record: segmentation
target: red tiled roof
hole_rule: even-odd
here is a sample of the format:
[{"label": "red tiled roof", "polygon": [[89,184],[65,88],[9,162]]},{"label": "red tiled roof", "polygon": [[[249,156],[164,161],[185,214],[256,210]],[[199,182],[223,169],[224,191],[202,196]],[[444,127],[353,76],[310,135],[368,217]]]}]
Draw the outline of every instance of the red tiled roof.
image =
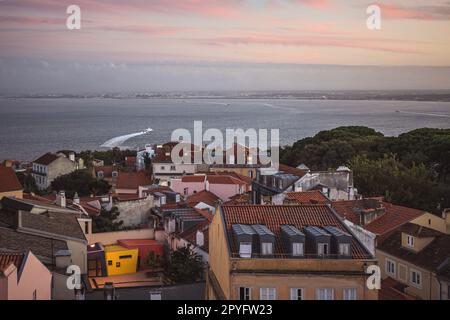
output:
[{"label": "red tiled roof", "polygon": [[100,166],[94,167],[95,172],[97,173],[101,171],[103,172],[103,175],[105,178],[112,177],[112,172],[114,171],[118,171],[118,167],[114,165],[110,165],[108,166]]},{"label": "red tiled roof", "polygon": [[204,244],[202,247],[207,253],[209,250],[209,229],[210,221],[206,220],[195,225],[187,230],[186,230],[179,235],[180,238],[184,239],[193,244],[196,245],[196,241],[197,231],[199,231],[203,232],[204,238]]},{"label": "red tiled roof", "polygon": [[[333,226],[346,232],[350,232],[329,207],[325,205],[284,205],[280,206],[272,205],[242,205],[240,206],[221,206],[221,213],[223,216],[232,253],[234,254],[238,252],[237,247],[232,232],[232,224],[239,224],[249,225],[258,224],[263,224],[275,234],[276,238],[274,252],[275,256],[284,257],[289,256],[282,240],[280,229],[281,225],[292,225],[300,229],[307,226],[316,226],[320,227],[329,226]],[[352,255],[354,259],[361,259],[372,258],[363,246],[353,236],[352,245]]]},{"label": "red tiled roof", "polygon": [[235,172],[225,171],[221,171],[223,172],[212,172],[207,174],[210,176],[215,176],[213,175],[224,176],[230,176],[239,180],[241,180],[249,185],[251,185],[253,180],[249,177],[239,174]]},{"label": "red tiled roof", "polygon": [[313,204],[315,203],[320,204],[331,203],[330,199],[329,199],[319,190],[311,190],[313,191],[297,192],[290,192],[286,194],[286,200],[294,202],[300,204]]},{"label": "red tiled roof", "polygon": [[6,167],[2,165],[0,165],[0,192],[3,192],[18,191],[23,189],[14,171],[11,167]]},{"label": "red tiled roof", "polygon": [[143,186],[150,185],[153,181],[148,177],[146,173],[142,171],[136,172],[126,172],[120,171],[118,175],[116,186],[116,189],[135,189],[137,190],[139,186]]},{"label": "red tiled roof", "polygon": [[187,201],[188,205],[193,206],[197,205],[198,203],[202,202],[211,206],[215,206],[220,200],[220,198],[213,193],[209,191],[205,190],[203,190],[188,197],[186,201]]},{"label": "red tiled roof", "polygon": [[[190,149],[190,157],[191,162],[193,162],[195,158],[195,153],[198,152],[202,152],[202,148],[195,145],[182,142],[170,142],[165,144],[160,148],[156,148],[155,151],[155,155],[152,160],[153,163],[173,163],[171,155],[171,153],[174,147],[181,143],[181,144],[180,149],[183,145],[184,149]],[[180,151],[180,157],[184,156],[183,155],[181,149]]]},{"label": "red tiled roof", "polygon": [[300,169],[288,166],[280,163],[279,166],[279,171],[283,171],[283,172],[297,176],[301,178],[302,177],[306,174],[306,172]]},{"label": "red tiled roof", "polygon": [[408,286],[404,284],[403,284],[392,278],[388,277],[387,278],[382,280],[381,283],[381,289],[379,293],[379,300],[416,300],[416,298],[405,293],[404,294],[404,289]]},{"label": "red tiled roof", "polygon": [[[382,201],[381,203],[387,212],[363,227],[373,233],[380,235],[387,233],[425,213],[424,211],[396,205]],[[361,209],[367,209],[363,200],[351,200],[347,201],[337,201],[332,203],[332,206],[340,216],[356,224],[360,224],[359,214],[354,210]]]},{"label": "red tiled roof", "polygon": [[47,153],[45,154],[34,161],[32,162],[43,165],[48,165],[50,164],[57,159],[58,159],[58,156],[55,154],[49,153]]},{"label": "red tiled roof", "polygon": [[204,182],[206,177],[205,175],[186,175],[188,176],[183,176],[181,179],[182,182],[187,183],[197,183]]},{"label": "red tiled roof", "polygon": [[19,269],[22,263],[25,256],[25,254],[24,253],[10,252],[1,252],[0,250],[0,271],[3,271],[7,269],[11,264],[15,265],[17,269]]},{"label": "red tiled roof", "polygon": [[421,268],[434,272],[450,257],[450,235],[429,229],[425,231],[422,226],[422,230],[426,232],[432,239],[430,243],[418,252],[405,248],[402,244],[402,233],[408,234],[412,231],[415,232],[414,226],[410,226],[410,223],[409,223],[397,229],[380,244],[377,245],[377,251],[381,251],[399,259],[410,263]]},{"label": "red tiled roof", "polygon": [[240,185],[244,185],[247,184],[243,181],[235,178],[231,176],[215,175],[208,175],[208,182],[211,184],[227,184]]},{"label": "red tiled roof", "polygon": [[250,193],[245,193],[243,194],[238,194],[233,196],[228,200],[230,201],[225,202],[224,205],[242,205],[251,204],[251,197]]}]

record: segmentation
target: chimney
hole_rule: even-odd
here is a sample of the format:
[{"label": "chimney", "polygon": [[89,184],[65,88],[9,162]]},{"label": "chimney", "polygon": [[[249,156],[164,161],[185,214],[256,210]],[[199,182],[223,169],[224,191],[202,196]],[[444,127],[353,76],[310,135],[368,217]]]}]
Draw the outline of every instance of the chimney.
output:
[{"label": "chimney", "polygon": [[69,154],[69,159],[74,162],[75,162],[75,153],[71,152]]},{"label": "chimney", "polygon": [[198,230],[197,229],[196,238],[196,245],[200,247],[204,246],[204,233],[202,231]]},{"label": "chimney", "polygon": [[80,204],[80,200],[78,194],[79,193],[75,193],[74,197],[73,198],[73,202],[74,204],[78,204],[78,205]]},{"label": "chimney", "polygon": [[56,199],[56,204],[61,207],[66,207],[66,200],[65,193],[64,191],[60,191],[57,196]]}]

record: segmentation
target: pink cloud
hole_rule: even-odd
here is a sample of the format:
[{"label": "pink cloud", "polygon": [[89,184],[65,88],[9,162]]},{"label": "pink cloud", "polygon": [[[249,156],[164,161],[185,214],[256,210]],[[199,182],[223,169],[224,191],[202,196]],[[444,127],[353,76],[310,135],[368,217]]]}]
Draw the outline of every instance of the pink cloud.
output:
[{"label": "pink cloud", "polygon": [[290,46],[301,46],[324,47],[335,47],[354,48],[371,50],[398,53],[408,53],[412,54],[423,53],[415,49],[410,49],[398,46],[399,42],[397,41],[380,40],[378,41],[374,40],[333,37],[310,37],[306,36],[290,37],[275,35],[250,35],[252,36],[230,37],[223,37],[193,40],[204,45],[216,46],[235,45],[267,45]]},{"label": "pink cloud", "polygon": [[398,20],[408,19],[419,20],[450,20],[450,2],[444,5],[433,5],[423,6],[409,7],[392,4],[387,4],[383,3],[379,5],[382,11],[382,16],[387,19]]}]

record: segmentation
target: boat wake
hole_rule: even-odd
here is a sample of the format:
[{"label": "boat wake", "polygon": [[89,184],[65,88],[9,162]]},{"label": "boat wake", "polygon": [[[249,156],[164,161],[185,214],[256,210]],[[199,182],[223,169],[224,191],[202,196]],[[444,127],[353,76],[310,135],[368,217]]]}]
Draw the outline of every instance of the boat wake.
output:
[{"label": "boat wake", "polygon": [[153,129],[149,128],[145,130],[140,132],[134,133],[129,134],[116,137],[113,138],[107,141],[101,145],[101,147],[106,148],[113,148],[121,146],[124,142],[134,137],[141,136],[153,131]]}]

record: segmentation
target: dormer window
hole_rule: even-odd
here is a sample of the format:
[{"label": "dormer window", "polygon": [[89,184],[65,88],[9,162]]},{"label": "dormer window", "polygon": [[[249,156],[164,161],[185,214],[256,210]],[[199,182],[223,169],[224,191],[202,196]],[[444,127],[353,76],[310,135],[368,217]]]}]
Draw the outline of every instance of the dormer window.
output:
[{"label": "dormer window", "polygon": [[317,251],[319,256],[324,256],[328,255],[328,244],[326,243],[318,243]]},{"label": "dormer window", "polygon": [[241,242],[239,246],[239,256],[242,258],[251,258],[252,252],[252,243],[250,242]]},{"label": "dormer window", "polygon": [[261,254],[264,255],[272,255],[273,253],[273,244],[269,242],[262,242],[261,245]]},{"label": "dormer window", "polygon": [[414,246],[414,238],[413,236],[407,235],[406,238],[407,242],[406,242],[408,247],[409,247],[413,248]]},{"label": "dormer window", "polygon": [[299,243],[292,243],[292,255],[295,256],[303,256],[304,254],[304,245],[305,244],[297,242]]},{"label": "dormer window", "polygon": [[346,243],[340,243],[339,246],[339,255],[344,256],[350,256],[350,244]]},{"label": "dormer window", "polygon": [[283,189],[283,182],[280,178],[279,183],[279,187],[278,185],[279,189]]}]

